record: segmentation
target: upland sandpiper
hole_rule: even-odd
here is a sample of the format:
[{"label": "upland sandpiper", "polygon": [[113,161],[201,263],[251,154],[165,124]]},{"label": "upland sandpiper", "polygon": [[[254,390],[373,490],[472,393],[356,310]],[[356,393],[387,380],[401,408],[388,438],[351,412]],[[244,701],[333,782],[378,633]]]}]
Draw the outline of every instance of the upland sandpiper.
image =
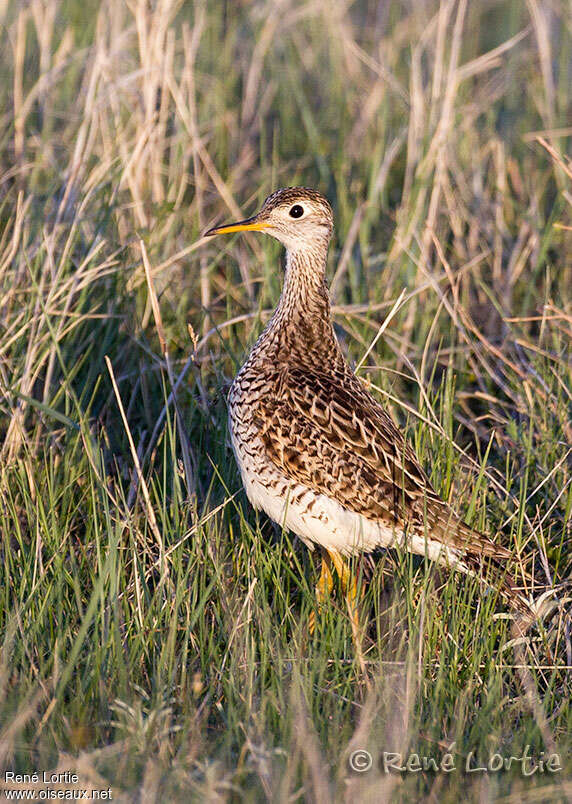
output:
[{"label": "upland sandpiper", "polygon": [[270,194],[255,217],[208,230],[207,235],[259,230],[279,240],[286,248],[285,278],[280,300],[273,315],[232,384],[229,395],[229,424],[231,441],[248,498],[256,509],[262,509],[277,523],[298,535],[309,548],[321,547],[323,562],[316,593],[319,604],[332,589],[332,564],[340,578],[355,632],[358,628],[356,586],[345,559],[349,556],[381,547],[403,548],[469,574],[478,574],[484,558],[499,565],[498,590],[517,611],[530,613],[526,601],[499,570],[512,553],[462,522],[450,505],[437,495],[416,456],[382,405],[373,397],[346,362],[335,336],[325,275],[327,252],[333,229],[333,211],[327,200],[314,189],[291,187]]}]

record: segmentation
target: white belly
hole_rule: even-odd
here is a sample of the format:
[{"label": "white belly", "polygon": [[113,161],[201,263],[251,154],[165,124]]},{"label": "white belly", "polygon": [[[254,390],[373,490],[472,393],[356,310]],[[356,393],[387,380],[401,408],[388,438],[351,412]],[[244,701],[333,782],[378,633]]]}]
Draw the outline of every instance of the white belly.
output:
[{"label": "white belly", "polygon": [[248,442],[237,440],[232,423],[230,429],[233,449],[249,501],[257,509],[261,509],[280,526],[297,534],[311,550],[316,544],[324,548],[334,550],[344,555],[373,551],[376,547],[393,547],[402,546],[419,555],[425,555],[434,560],[464,569],[456,552],[441,543],[413,533],[404,534],[402,530],[390,527],[345,508],[336,500],[289,479],[273,464],[267,459],[262,467],[260,456],[264,454],[264,446],[253,431]]}]

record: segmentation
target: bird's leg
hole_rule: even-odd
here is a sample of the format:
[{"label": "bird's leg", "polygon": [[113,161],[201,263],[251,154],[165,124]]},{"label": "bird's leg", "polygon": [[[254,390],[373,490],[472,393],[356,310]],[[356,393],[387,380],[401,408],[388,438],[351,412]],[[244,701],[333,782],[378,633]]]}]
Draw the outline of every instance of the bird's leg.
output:
[{"label": "bird's leg", "polygon": [[343,593],[346,599],[352,630],[353,640],[361,670],[365,672],[365,663],[363,658],[362,645],[362,635],[359,620],[359,604],[357,583],[348,566],[340,554],[334,550],[327,550],[329,556],[333,564],[340,579]]},{"label": "bird's leg", "polygon": [[[319,612],[325,600],[331,592],[333,585],[333,579],[331,571],[331,560],[327,551],[323,550],[322,555],[321,574],[315,588],[315,595]],[[310,635],[312,635],[315,629],[315,621],[316,623],[315,611],[311,611],[308,620],[308,626]]]},{"label": "bird's leg", "polygon": [[316,587],[316,596],[319,607],[329,595],[333,587],[333,577],[331,571],[331,560],[327,551],[322,552],[322,559],[321,574]]}]

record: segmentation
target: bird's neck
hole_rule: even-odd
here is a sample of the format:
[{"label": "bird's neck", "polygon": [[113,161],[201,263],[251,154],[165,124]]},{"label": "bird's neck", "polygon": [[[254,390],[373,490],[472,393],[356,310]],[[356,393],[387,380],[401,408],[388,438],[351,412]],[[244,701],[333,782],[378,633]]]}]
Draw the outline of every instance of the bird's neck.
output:
[{"label": "bird's neck", "polygon": [[330,355],[338,350],[331,319],[330,299],[325,277],[327,247],[321,252],[309,252],[288,251],[286,257],[285,279],[279,303],[266,331],[267,341],[283,354],[302,361],[307,357],[315,358],[321,354]]}]

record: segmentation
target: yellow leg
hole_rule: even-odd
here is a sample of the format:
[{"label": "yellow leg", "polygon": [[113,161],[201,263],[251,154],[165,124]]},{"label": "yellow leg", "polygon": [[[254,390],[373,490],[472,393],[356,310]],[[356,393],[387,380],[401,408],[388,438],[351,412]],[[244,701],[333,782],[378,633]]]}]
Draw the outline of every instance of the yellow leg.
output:
[{"label": "yellow leg", "polygon": [[[333,579],[330,564],[330,557],[326,551],[323,551],[322,556],[321,574],[315,588],[315,594],[319,611],[323,603],[331,592],[333,585]],[[310,635],[312,635],[315,629],[315,611],[311,611],[309,616],[308,625]]]},{"label": "yellow leg", "polygon": [[362,636],[359,621],[359,605],[357,584],[342,556],[336,550],[327,550],[328,554],[333,564],[340,579],[342,590],[346,600],[351,624],[354,644],[361,669],[365,672],[365,664],[362,649]]}]

